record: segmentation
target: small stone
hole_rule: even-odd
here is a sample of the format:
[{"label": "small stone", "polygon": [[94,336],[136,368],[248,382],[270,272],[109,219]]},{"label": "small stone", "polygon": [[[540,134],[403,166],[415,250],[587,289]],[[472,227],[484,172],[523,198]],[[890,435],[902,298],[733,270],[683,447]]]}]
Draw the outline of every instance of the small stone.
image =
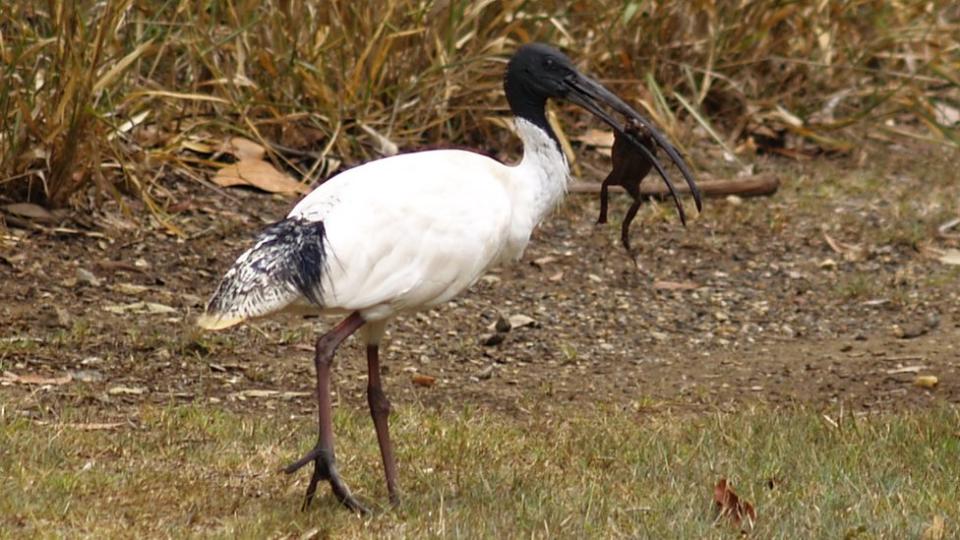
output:
[{"label": "small stone", "polygon": [[505,333],[510,331],[512,326],[510,322],[506,318],[501,315],[499,315],[496,322],[494,324],[494,331],[501,333]]},{"label": "small stone", "polygon": [[714,318],[719,321],[723,322],[729,320],[729,316],[725,313],[719,311],[714,313]]},{"label": "small stone", "polygon": [[591,281],[595,282],[596,283],[601,283],[603,282],[602,278],[593,273],[587,275],[587,278]]}]

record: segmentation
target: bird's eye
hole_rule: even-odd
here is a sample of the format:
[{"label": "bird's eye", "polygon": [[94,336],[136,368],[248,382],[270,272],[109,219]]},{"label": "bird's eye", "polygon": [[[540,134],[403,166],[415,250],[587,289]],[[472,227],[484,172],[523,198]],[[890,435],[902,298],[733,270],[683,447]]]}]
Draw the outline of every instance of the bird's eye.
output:
[{"label": "bird's eye", "polygon": [[551,68],[555,67],[555,62],[553,58],[547,57],[544,63],[547,68]]}]

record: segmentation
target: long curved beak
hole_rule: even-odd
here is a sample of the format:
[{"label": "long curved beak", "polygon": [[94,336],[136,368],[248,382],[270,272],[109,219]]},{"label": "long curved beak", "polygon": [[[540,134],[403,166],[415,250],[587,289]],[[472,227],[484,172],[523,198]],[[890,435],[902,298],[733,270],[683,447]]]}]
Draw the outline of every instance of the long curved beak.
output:
[{"label": "long curved beak", "polygon": [[694,198],[698,212],[702,211],[702,200],[700,191],[689,168],[674,146],[654,127],[652,123],[599,83],[584,75],[578,73],[566,79],[569,92],[566,99],[588,110],[626,138],[649,159],[667,186],[675,202],[682,223],[686,225],[685,213],[676,191],[665,169],[652,153],[636,138],[624,130],[624,124],[615,120],[600,106],[603,104],[628,118],[633,119],[648,131],[657,145],[664,150],[674,164],[678,167],[687,183]]}]

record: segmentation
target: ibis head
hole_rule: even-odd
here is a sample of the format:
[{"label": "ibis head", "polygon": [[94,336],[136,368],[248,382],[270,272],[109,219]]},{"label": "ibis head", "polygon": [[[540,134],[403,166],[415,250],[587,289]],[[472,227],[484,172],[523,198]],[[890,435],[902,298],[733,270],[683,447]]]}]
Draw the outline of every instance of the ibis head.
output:
[{"label": "ibis head", "polygon": [[[678,168],[689,186],[699,211],[702,207],[701,196],[691,171],[677,150],[655,127],[651,122],[598,82],[578,71],[568,57],[553,47],[540,43],[532,43],[520,47],[509,62],[504,83],[506,97],[515,115],[534,123],[555,137],[545,118],[544,107],[547,99],[565,100],[576,104],[590,112],[612,128],[648,158],[667,185],[676,203],[681,218],[685,223],[685,217],[675,189],[664,167],[634,133],[627,130],[626,126],[632,123],[640,125]],[[618,121],[614,114],[622,115],[624,120]]]}]

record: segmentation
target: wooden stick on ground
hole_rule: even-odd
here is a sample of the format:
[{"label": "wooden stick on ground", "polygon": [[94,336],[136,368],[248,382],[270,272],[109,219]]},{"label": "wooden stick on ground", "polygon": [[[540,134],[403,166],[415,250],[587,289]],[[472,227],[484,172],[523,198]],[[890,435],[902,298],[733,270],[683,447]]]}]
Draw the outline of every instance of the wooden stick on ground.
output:
[{"label": "wooden stick on ground", "polygon": [[[708,180],[697,183],[704,197],[724,197],[730,195],[736,195],[742,197],[768,196],[774,194],[779,188],[779,178],[772,175],[758,175],[748,177],[726,180]],[[647,181],[640,185],[641,195],[656,198],[669,197],[669,192],[664,184],[660,182]],[[580,181],[571,183],[568,192],[573,193],[600,193],[601,183]],[[681,193],[689,193],[689,187],[679,183],[676,190]],[[624,191],[621,186],[610,186],[614,190]]]}]

